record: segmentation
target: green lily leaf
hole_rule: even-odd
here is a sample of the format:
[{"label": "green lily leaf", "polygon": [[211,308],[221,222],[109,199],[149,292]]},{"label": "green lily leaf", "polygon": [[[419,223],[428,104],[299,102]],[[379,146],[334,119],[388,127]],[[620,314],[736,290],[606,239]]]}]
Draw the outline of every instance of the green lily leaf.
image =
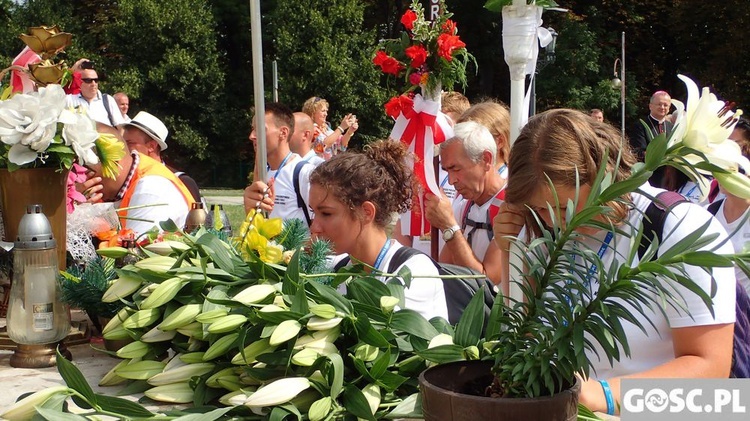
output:
[{"label": "green lily leaf", "polygon": [[376,421],[374,416],[371,411],[368,403],[363,393],[353,385],[347,385],[344,391],[342,401],[344,406],[348,412],[360,418],[372,421]]},{"label": "green lily leaf", "polygon": [[385,347],[389,346],[389,343],[382,334],[375,329],[371,324],[368,318],[362,314],[358,313],[354,324],[359,340],[367,344],[379,347]]},{"label": "green lily leaf", "polygon": [[353,309],[351,302],[347,299],[341,296],[337,291],[330,287],[316,282],[309,282],[304,285],[317,299],[314,300],[320,304],[329,304],[335,307],[336,309],[348,315],[352,313]]},{"label": "green lily leaf", "polygon": [[418,313],[412,310],[407,309],[403,309],[394,313],[392,317],[391,326],[393,328],[429,341],[438,334],[437,330],[426,320]]},{"label": "green lily leaf", "polygon": [[344,363],[341,355],[337,354],[332,354],[327,357],[331,363],[333,374],[330,386],[331,388],[331,397],[335,399],[341,393],[343,389],[344,377]]},{"label": "green lily leaf", "polygon": [[456,344],[448,344],[446,345],[441,345],[436,347],[414,352],[419,356],[426,360],[440,364],[457,361],[461,361],[465,359],[463,355],[464,346]]},{"label": "green lily leaf", "polygon": [[464,347],[477,345],[481,336],[485,318],[484,309],[484,295],[485,287],[483,286],[472,298],[463,313],[456,327],[455,332],[454,342]]},{"label": "green lily leaf", "polygon": [[367,277],[363,277],[355,280],[347,285],[348,294],[354,299],[366,304],[376,307],[379,309],[381,297],[390,295],[389,288],[383,283],[375,278]]},{"label": "green lily leaf", "polygon": [[213,421],[221,418],[230,411],[234,409],[233,407],[228,407],[226,408],[221,408],[217,409],[204,413],[199,413],[187,414],[174,419],[173,421]]},{"label": "green lily leaf", "polygon": [[139,404],[126,399],[101,394],[97,394],[96,397],[98,406],[103,410],[120,414],[130,417],[150,417],[155,415]]},{"label": "green lily leaf", "polygon": [[92,406],[97,404],[97,397],[79,369],[72,363],[63,357],[58,349],[56,359],[56,363],[60,374],[67,386],[81,394],[83,399],[77,396],[72,396],[77,405],[84,409],[90,409]]},{"label": "green lily leaf", "polygon": [[387,419],[422,419],[424,416],[422,411],[421,394],[419,393],[414,393],[406,398],[384,417]]},{"label": "green lily leaf", "polygon": [[88,419],[80,415],[69,413],[65,413],[55,410],[42,407],[38,407],[37,410],[38,414],[42,416],[45,420],[50,421],[87,421]]}]

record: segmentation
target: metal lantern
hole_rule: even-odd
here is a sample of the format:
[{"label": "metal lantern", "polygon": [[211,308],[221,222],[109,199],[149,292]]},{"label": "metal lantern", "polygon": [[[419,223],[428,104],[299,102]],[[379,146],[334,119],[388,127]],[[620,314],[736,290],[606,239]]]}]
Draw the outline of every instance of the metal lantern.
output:
[{"label": "metal lantern", "polygon": [[184,231],[188,233],[192,233],[199,228],[206,225],[207,213],[204,208],[202,202],[194,202],[191,209],[187,214],[185,223],[184,227]]},{"label": "metal lantern", "polygon": [[51,226],[40,205],[34,204],[27,207],[26,213],[21,219],[13,251],[13,276],[7,316],[7,334],[18,346],[10,360],[10,366],[24,368],[49,367],[55,365],[56,356],[55,350],[59,342],[66,338],[70,330],[70,319],[68,309],[61,299],[62,295],[58,277],[59,272],[56,245]]}]

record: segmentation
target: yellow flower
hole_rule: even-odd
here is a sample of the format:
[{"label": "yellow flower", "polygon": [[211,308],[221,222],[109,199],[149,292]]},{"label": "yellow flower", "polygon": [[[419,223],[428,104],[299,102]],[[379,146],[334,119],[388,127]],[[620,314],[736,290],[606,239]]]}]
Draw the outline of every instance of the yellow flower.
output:
[{"label": "yellow flower", "polygon": [[99,157],[100,157],[102,168],[102,175],[114,180],[119,172],[119,166],[118,162],[122,159],[125,154],[124,146],[114,135],[102,133],[99,133],[99,137],[95,142]]},{"label": "yellow flower", "polygon": [[239,247],[243,254],[247,257],[248,253],[256,252],[262,261],[269,263],[277,263],[281,261],[283,256],[283,248],[270,240],[281,233],[283,226],[281,218],[275,218],[267,219],[260,213],[256,214],[254,210],[251,210],[240,228],[239,237]]}]

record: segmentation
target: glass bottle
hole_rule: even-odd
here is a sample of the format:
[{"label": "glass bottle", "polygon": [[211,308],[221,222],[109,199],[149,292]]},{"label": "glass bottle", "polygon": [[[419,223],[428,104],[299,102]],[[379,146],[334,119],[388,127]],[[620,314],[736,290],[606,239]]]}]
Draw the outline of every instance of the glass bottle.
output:
[{"label": "glass bottle", "polygon": [[221,204],[212,204],[210,208],[210,212],[208,212],[205,224],[208,229],[214,230],[225,236],[228,238],[232,236],[232,230],[230,221]]},{"label": "glass bottle", "polygon": [[59,272],[57,258],[56,242],[53,236],[50,223],[42,212],[41,205],[29,205],[19,225],[18,234],[13,251],[13,276],[7,318],[7,333],[11,340],[21,345],[35,345],[55,343],[65,338],[71,329],[68,309],[61,299],[62,295],[58,276]]}]

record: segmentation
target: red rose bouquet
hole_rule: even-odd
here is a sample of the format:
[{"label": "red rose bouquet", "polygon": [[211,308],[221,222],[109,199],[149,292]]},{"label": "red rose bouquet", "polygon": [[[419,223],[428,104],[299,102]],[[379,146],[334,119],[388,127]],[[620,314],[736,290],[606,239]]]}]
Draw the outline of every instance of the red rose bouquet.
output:
[{"label": "red rose bouquet", "polygon": [[451,91],[456,83],[466,87],[466,70],[469,63],[476,63],[473,56],[469,54],[459,36],[456,24],[451,20],[452,14],[447,11],[443,0],[439,2],[440,14],[433,22],[426,19],[424,10],[419,0],[414,0],[400,20],[405,30],[399,39],[389,39],[381,41],[372,63],[380,68],[383,73],[404,78],[407,85],[406,93],[415,90],[419,85],[432,92],[439,86]]}]

